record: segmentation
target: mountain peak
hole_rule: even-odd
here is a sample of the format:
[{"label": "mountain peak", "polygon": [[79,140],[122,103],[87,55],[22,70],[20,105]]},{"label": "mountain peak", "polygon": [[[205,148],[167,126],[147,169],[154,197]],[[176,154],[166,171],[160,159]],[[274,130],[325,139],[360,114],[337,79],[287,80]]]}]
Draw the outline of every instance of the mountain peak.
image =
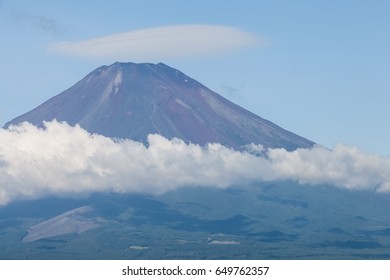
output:
[{"label": "mountain peak", "polygon": [[96,133],[115,138],[127,138],[146,143],[148,134],[156,133],[170,139],[176,137],[188,142],[204,145],[208,143],[217,142],[235,149],[240,149],[244,146],[253,143],[262,145],[266,148],[271,147],[280,147],[292,150],[301,147],[311,147],[314,143],[299,136],[285,130],[229,101],[178,70],[162,63],[155,64],[149,63],[117,62],[111,65],[99,67],[70,88],[55,96],[31,111],[7,123],[5,127],[27,121],[42,128],[44,121],[54,120],[65,121],[71,125],[77,124],[92,133]]}]

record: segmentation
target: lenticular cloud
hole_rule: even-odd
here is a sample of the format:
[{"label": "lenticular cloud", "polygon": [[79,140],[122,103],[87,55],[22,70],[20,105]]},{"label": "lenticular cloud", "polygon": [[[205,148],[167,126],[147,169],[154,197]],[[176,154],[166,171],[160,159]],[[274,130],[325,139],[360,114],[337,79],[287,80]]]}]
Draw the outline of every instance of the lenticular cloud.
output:
[{"label": "lenticular cloud", "polygon": [[108,58],[116,60],[126,60],[130,57],[137,60],[159,60],[168,58],[184,58],[217,54],[243,48],[261,45],[265,43],[265,39],[261,38],[256,35],[233,27],[227,26],[193,24],[191,25],[176,25],[136,30],[123,33],[119,33],[77,42],[62,42],[49,45],[49,51],[66,55],[87,58]]},{"label": "lenticular cloud", "polygon": [[261,152],[262,146],[251,145],[246,152],[235,151],[218,144],[210,144],[204,147],[193,144],[187,144],[178,139],[169,140],[159,135],[149,135],[147,145],[130,140],[117,140],[89,133],[78,126],[72,127],[64,123],[55,121],[46,123],[44,130],[27,123],[0,130],[0,205],[15,200],[36,198],[51,195],[69,195],[86,194],[94,192],[117,192],[121,193],[134,192],[160,194],[179,187],[191,186],[224,188],[234,185],[257,181],[290,180],[312,185],[326,183],[350,189],[371,189],[379,191],[390,191],[390,159],[372,155],[367,155],[352,147],[340,145],[331,150],[321,147],[315,147],[311,149],[301,149],[291,152],[281,149],[272,149]]}]

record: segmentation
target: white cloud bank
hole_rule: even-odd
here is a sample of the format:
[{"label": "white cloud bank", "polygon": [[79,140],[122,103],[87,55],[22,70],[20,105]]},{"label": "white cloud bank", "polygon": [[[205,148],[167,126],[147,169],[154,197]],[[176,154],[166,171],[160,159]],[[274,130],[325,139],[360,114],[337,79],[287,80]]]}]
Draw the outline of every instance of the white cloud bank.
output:
[{"label": "white cloud bank", "polygon": [[197,56],[214,55],[242,48],[256,46],[263,43],[265,40],[251,33],[243,31],[235,27],[212,25],[174,25],[168,26],[137,30],[123,33],[119,33],[78,42],[62,42],[49,45],[49,51],[66,55],[71,56],[95,59],[100,58],[108,59],[117,61],[118,60],[164,60],[170,58],[184,58]]},{"label": "white cloud bank", "polygon": [[79,127],[72,127],[66,124],[54,121],[46,124],[46,129],[40,129],[28,123],[0,131],[0,204],[5,204],[14,200],[36,198],[51,195],[74,195],[105,191],[116,192],[135,192],[159,194],[179,187],[192,186],[201,186],[225,188],[231,185],[254,181],[265,181],[289,179],[309,184],[329,183],[350,189],[372,189],[378,191],[390,191],[390,159],[362,153],[355,148],[339,145],[333,151],[320,147],[309,149],[301,149],[291,152],[281,149],[272,149],[267,152],[267,158],[261,157],[245,152],[234,151],[218,144],[212,144],[205,147],[185,143],[177,139],[169,140],[157,135],[149,135],[149,146],[130,140],[115,141],[100,135],[92,135]]}]

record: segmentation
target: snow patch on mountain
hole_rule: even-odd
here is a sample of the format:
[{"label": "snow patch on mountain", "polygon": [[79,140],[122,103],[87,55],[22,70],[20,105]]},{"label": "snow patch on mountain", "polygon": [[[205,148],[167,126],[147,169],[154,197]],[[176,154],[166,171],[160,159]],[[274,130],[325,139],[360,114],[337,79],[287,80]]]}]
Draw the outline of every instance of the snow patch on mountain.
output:
[{"label": "snow patch on mountain", "polygon": [[113,81],[114,94],[116,94],[119,90],[119,88],[123,80],[122,73],[122,71],[118,71]]}]

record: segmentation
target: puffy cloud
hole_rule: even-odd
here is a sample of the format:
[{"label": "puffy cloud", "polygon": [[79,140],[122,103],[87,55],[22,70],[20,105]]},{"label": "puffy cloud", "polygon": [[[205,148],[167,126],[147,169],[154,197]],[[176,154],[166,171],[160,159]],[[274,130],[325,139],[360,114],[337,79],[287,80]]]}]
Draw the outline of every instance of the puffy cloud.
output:
[{"label": "puffy cloud", "polygon": [[233,27],[212,25],[173,25],[168,26],[137,30],[105,36],[77,42],[62,42],[51,44],[48,49],[52,52],[72,56],[88,58],[101,58],[113,60],[163,60],[169,58],[180,58],[216,54],[241,48],[255,46],[264,42],[264,39],[252,34]]},{"label": "puffy cloud", "polygon": [[206,147],[185,143],[178,139],[169,140],[159,135],[149,135],[147,146],[131,140],[114,140],[100,135],[90,134],[78,126],[72,127],[66,124],[54,121],[45,124],[46,128],[41,129],[27,123],[0,130],[0,205],[18,199],[28,199],[52,195],[75,195],[96,192],[136,192],[158,194],[180,187],[191,186],[217,187],[222,188],[254,181],[294,180],[307,184],[327,183],[351,189],[371,189],[381,191],[390,191],[390,159],[372,155],[366,155],[355,148],[339,145],[333,151],[319,146],[309,149],[301,149],[291,152],[281,149],[262,150],[262,146],[250,145],[247,153],[235,151],[218,144],[211,144]]},{"label": "puffy cloud", "polygon": [[312,149],[301,149],[291,152],[281,149],[272,149],[268,151],[268,155],[274,176],[280,179],[291,179],[296,180],[302,183],[315,184],[327,183],[350,189],[364,189],[371,188],[380,191],[390,191],[388,184],[390,181],[390,158],[385,158],[375,155],[368,155],[358,150],[357,148],[343,145],[338,145],[332,150],[321,147],[316,147]]}]

